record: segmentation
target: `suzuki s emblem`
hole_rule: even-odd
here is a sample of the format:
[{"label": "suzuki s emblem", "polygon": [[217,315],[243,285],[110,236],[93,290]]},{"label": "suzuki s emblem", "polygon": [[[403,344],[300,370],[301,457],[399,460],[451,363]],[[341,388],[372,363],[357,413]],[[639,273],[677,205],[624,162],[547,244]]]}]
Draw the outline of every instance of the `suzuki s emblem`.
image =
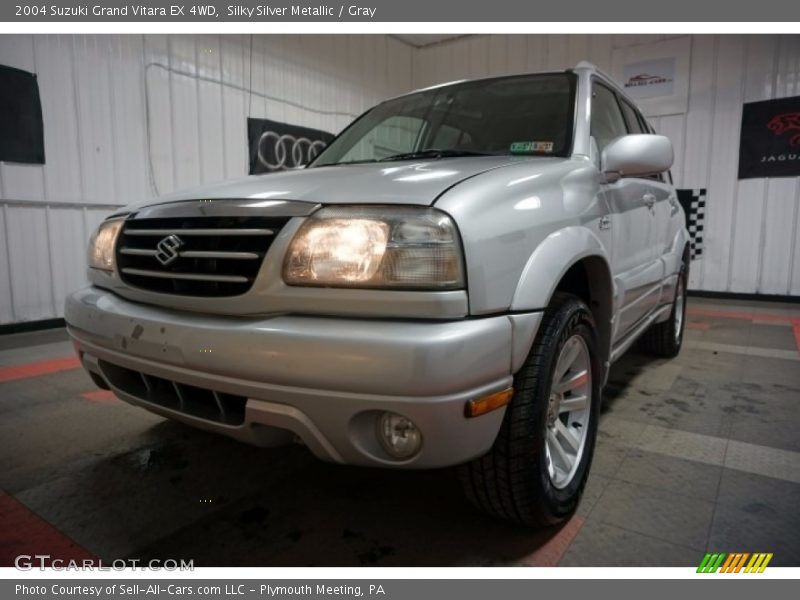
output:
[{"label": "suzuki s emblem", "polygon": [[185,243],[176,235],[172,234],[159,241],[156,247],[157,251],[154,257],[164,266],[168,266],[180,257],[178,250]]}]

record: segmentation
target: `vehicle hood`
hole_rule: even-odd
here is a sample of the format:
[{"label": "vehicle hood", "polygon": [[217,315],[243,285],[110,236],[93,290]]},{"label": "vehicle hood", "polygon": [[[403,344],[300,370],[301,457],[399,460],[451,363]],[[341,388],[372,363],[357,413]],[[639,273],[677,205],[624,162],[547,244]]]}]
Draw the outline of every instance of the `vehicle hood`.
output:
[{"label": "vehicle hood", "polygon": [[266,199],[303,201],[318,204],[393,204],[430,205],[444,192],[458,183],[485,172],[523,161],[548,162],[560,162],[565,159],[533,157],[492,156],[488,157],[464,157],[317,167],[258,175],[206,185],[166,195],[152,201],[127,207],[126,212],[158,204],[187,200],[210,199]]}]

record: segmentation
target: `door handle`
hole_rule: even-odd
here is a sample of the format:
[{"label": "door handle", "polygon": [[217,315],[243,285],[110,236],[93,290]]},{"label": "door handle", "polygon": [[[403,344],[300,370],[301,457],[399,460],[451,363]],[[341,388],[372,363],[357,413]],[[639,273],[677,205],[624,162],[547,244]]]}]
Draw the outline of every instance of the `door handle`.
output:
[{"label": "door handle", "polygon": [[644,204],[650,209],[652,209],[655,204],[656,200],[656,198],[654,194],[648,192],[644,194],[642,199],[643,199]]}]

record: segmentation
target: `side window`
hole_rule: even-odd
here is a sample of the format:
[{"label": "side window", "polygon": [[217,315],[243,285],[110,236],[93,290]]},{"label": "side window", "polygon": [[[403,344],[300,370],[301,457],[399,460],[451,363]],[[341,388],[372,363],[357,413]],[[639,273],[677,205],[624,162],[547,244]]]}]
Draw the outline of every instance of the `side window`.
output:
[{"label": "side window", "polygon": [[621,104],[622,108],[628,127],[628,132],[632,134],[642,134],[649,133],[646,127],[642,123],[635,109],[627,102],[623,100]]},{"label": "side window", "polygon": [[595,83],[593,87],[593,94],[591,117],[591,134],[594,138],[600,153],[614,138],[628,134],[625,122],[615,95],[610,89],[602,85]]}]

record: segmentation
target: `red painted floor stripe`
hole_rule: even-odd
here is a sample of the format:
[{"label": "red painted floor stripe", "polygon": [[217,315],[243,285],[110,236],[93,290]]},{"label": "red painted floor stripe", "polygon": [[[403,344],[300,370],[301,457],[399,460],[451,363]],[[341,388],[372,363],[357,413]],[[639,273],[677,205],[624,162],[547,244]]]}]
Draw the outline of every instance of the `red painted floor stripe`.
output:
[{"label": "red painted floor stripe", "polygon": [[792,325],[796,343],[797,349],[800,354],[800,319],[792,319]]},{"label": "red painted floor stripe", "polygon": [[786,316],[753,312],[731,311],[712,309],[708,309],[696,307],[687,308],[687,315],[694,316],[743,320],[756,320],[778,322],[787,322],[794,321],[792,317]]},{"label": "red painted floor stripe", "polygon": [[94,555],[77,544],[57,529],[31,511],[13,497],[0,490],[0,567],[14,567],[17,555],[49,555],[50,559],[73,560],[97,559]]},{"label": "red painted floor stripe", "polygon": [[[697,307],[687,308],[687,314],[691,316],[698,316],[710,318],[717,318],[743,320],[753,320],[790,323],[793,329],[796,344],[798,352],[800,353],[800,318],[794,317],[753,312],[730,311],[713,309],[706,309]],[[700,327],[693,327],[691,322],[686,324],[687,328],[694,329]]]},{"label": "red painted floor stripe", "polygon": [[574,516],[551,538],[531,554],[527,556],[520,561],[521,564],[527,566],[550,567],[558,565],[563,556],[583,525],[585,520],[582,517]]},{"label": "red painted floor stripe", "polygon": [[75,356],[70,356],[51,360],[6,367],[0,367],[0,383],[3,383],[20,379],[35,377],[51,373],[74,369],[80,367],[80,360]]},{"label": "red painted floor stripe", "polygon": [[113,404],[119,401],[117,399],[113,393],[107,390],[99,389],[82,393],[81,397],[92,402],[102,404]]}]

